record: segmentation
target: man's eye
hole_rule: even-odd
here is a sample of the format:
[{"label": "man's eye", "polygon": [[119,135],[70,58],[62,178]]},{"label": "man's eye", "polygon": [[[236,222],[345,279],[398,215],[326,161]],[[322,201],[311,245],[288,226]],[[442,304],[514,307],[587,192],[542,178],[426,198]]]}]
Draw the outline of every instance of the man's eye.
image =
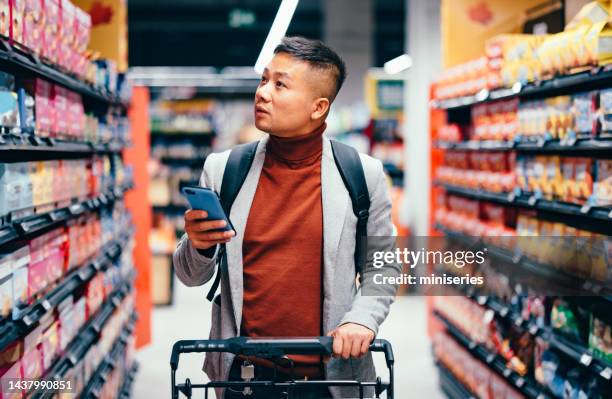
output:
[{"label": "man's eye", "polygon": [[277,81],[276,84],[277,87],[286,87],[281,81]]},{"label": "man's eye", "polygon": [[265,76],[262,76],[260,82],[263,83],[267,82],[267,80]]}]

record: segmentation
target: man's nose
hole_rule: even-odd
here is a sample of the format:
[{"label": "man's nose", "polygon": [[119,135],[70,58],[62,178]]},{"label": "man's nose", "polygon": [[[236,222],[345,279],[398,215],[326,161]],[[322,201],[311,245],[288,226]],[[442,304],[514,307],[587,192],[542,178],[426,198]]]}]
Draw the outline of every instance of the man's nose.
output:
[{"label": "man's nose", "polygon": [[268,87],[269,87],[269,83],[265,83],[258,87],[256,91],[256,99],[258,103],[260,101],[265,102],[269,102],[270,100],[270,93]]}]

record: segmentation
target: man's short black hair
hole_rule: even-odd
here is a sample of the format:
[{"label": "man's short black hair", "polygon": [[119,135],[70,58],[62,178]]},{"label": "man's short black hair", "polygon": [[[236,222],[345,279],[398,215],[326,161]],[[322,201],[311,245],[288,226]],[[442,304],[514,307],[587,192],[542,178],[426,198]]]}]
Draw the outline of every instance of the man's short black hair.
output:
[{"label": "man's short black hair", "polygon": [[345,64],[341,57],[333,50],[320,41],[297,36],[292,37],[284,37],[281,42],[274,50],[274,54],[283,53],[288,54],[297,59],[308,62],[312,66],[316,68],[331,72],[335,80],[335,90],[330,94],[332,102],[340,90],[346,77],[346,69]]}]

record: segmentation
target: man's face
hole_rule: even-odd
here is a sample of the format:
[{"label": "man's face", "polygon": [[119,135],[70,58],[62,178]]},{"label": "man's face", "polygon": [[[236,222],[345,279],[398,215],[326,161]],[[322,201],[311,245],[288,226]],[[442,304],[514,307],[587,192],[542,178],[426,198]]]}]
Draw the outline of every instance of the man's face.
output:
[{"label": "man's face", "polygon": [[280,137],[291,137],[307,133],[313,122],[312,117],[315,107],[315,101],[321,97],[321,84],[328,84],[329,79],[325,79],[317,78],[317,73],[307,62],[296,59],[286,53],[280,53],[275,55],[264,71],[255,96],[255,124],[258,129]]}]

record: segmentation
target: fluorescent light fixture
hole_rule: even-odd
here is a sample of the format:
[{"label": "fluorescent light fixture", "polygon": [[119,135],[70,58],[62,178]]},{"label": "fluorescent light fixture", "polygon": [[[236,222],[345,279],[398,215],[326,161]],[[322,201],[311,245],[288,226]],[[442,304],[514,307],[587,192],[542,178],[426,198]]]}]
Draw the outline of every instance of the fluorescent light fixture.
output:
[{"label": "fluorescent light fixture", "polygon": [[393,59],[388,61],[384,65],[384,69],[387,74],[396,74],[404,71],[408,69],[412,66],[412,58],[407,54],[403,54]]},{"label": "fluorescent light fixture", "polygon": [[262,74],[265,67],[273,57],[274,48],[279,44],[281,40],[285,35],[294,13],[299,1],[300,0],[283,0],[279,8],[271,28],[261,51],[256,62],[254,69],[258,74]]}]

